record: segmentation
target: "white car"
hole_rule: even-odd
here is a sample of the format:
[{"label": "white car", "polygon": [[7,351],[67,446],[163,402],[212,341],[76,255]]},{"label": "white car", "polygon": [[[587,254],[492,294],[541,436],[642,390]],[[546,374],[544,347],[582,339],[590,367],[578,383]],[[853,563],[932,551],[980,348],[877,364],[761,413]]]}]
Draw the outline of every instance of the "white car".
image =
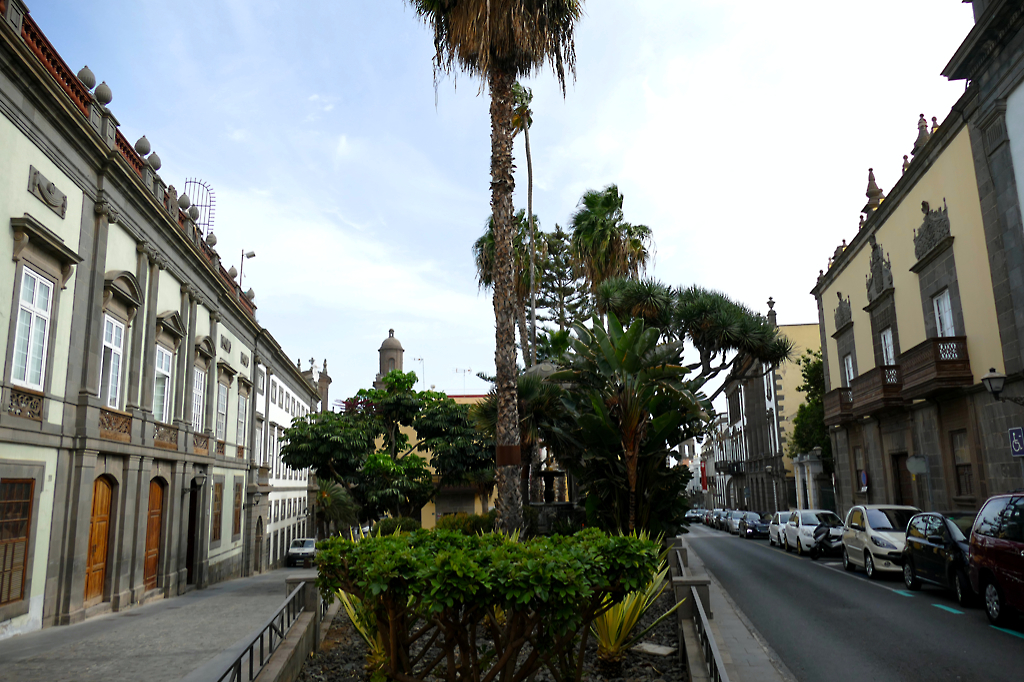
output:
[{"label": "white car", "polygon": [[843,566],[850,572],[862,566],[869,578],[875,578],[880,571],[902,572],[902,555],[906,542],[906,529],[911,518],[922,510],[910,506],[888,505],[859,505],[851,508],[847,516],[843,538]]},{"label": "white car", "polygon": [[829,510],[815,509],[817,510],[798,510],[791,513],[782,533],[783,546],[786,551],[796,550],[799,555],[810,550],[814,542],[813,531],[823,522],[829,525],[832,533],[838,538],[842,534],[843,522],[835,513]]},{"label": "white car", "polygon": [[775,512],[772,516],[769,523],[769,545],[783,547],[784,542],[783,537],[783,530],[792,512],[787,510]]},{"label": "white car", "polygon": [[739,534],[739,523],[745,516],[746,512],[740,511],[733,511],[728,514],[726,521],[726,530],[731,534]]},{"label": "white car", "polygon": [[289,567],[302,565],[315,558],[316,550],[316,540],[312,538],[299,538],[293,540],[287,552],[285,559],[285,564]]}]

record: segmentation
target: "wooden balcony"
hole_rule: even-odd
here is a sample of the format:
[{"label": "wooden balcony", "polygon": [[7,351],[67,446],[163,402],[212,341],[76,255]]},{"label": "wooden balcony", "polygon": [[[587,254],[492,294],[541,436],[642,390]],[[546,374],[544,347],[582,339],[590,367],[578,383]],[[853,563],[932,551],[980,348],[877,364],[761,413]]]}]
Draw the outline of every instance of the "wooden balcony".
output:
[{"label": "wooden balcony", "polygon": [[859,376],[851,382],[852,400],[852,412],[855,417],[860,417],[866,415],[874,415],[890,409],[901,408],[905,403],[902,393],[903,382],[901,369],[900,365],[883,365],[875,368]]},{"label": "wooden balcony", "polygon": [[825,394],[823,402],[824,406],[825,424],[829,426],[837,425],[854,419],[852,390],[848,388],[840,388]]},{"label": "wooden balcony", "polygon": [[974,384],[967,348],[966,337],[945,337],[929,339],[901,354],[899,359],[903,374],[903,399],[908,400],[927,397],[946,390],[969,387]]},{"label": "wooden balcony", "polygon": [[106,407],[100,408],[99,423],[99,433],[101,438],[127,443],[131,443],[132,414]]}]

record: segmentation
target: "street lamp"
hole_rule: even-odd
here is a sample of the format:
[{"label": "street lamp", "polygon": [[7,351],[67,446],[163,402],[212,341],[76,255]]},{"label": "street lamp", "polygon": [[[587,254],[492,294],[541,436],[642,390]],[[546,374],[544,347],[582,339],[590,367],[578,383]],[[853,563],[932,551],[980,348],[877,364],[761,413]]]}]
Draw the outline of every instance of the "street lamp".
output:
[{"label": "street lamp", "polygon": [[994,368],[990,368],[989,373],[982,377],[982,382],[986,388],[997,401],[1009,401],[1024,406],[1024,398],[1012,396],[1002,396],[1001,394],[1004,388],[1006,380],[1006,375],[998,372]]},{"label": "street lamp", "polygon": [[243,280],[242,280],[244,269],[244,264],[247,259],[253,258],[256,256],[255,252],[251,250],[247,252],[242,248],[242,254],[239,272],[239,288],[241,289]]},{"label": "street lamp", "polygon": [[777,511],[779,510],[777,499],[777,486],[775,477],[773,474],[773,465],[769,464],[765,466],[765,470],[769,477],[772,483],[773,493],[773,500],[774,510]]}]

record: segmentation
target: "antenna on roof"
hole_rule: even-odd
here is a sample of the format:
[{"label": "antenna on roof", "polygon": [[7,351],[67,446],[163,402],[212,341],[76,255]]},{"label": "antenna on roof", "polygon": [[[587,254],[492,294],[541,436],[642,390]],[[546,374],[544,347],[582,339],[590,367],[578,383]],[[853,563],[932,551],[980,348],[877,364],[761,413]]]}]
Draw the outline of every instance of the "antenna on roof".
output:
[{"label": "antenna on roof", "polygon": [[185,181],[184,193],[188,195],[192,205],[198,209],[199,215],[195,222],[204,238],[213,231],[216,198],[213,188],[203,180],[196,178],[190,178]]}]

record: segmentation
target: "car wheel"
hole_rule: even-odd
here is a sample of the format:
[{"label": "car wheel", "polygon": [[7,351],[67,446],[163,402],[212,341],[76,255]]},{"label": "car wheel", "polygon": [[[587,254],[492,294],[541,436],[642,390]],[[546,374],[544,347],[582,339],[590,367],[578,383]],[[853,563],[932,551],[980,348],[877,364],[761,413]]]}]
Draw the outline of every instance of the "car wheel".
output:
[{"label": "car wheel", "polygon": [[844,545],[842,556],[842,560],[843,566],[846,571],[855,571],[856,567],[852,563]]},{"label": "car wheel", "polygon": [[791,552],[792,549],[788,542],[788,538],[784,535],[780,537],[782,537],[783,547],[786,552]]},{"label": "car wheel", "polygon": [[970,605],[972,601],[973,595],[967,575],[961,570],[956,570],[954,576],[953,584],[958,603],[965,607]]},{"label": "car wheel", "polygon": [[876,578],[876,572],[872,557],[869,551],[865,551],[865,557],[864,566],[866,575],[870,579]]},{"label": "car wheel", "polygon": [[1008,619],[1007,608],[1001,590],[995,582],[989,580],[983,588],[983,592],[986,614],[991,623],[995,625],[1000,625],[1005,624]]},{"label": "car wheel", "polygon": [[912,561],[909,559],[905,561],[903,568],[903,576],[906,587],[910,590],[920,590],[921,586],[914,569]]},{"label": "car wheel", "polygon": [[798,556],[803,556],[804,552],[802,545],[802,542],[799,536],[796,539],[796,552]]},{"label": "car wheel", "polygon": [[774,538],[769,534],[769,540],[770,546],[774,546],[775,544]]}]

